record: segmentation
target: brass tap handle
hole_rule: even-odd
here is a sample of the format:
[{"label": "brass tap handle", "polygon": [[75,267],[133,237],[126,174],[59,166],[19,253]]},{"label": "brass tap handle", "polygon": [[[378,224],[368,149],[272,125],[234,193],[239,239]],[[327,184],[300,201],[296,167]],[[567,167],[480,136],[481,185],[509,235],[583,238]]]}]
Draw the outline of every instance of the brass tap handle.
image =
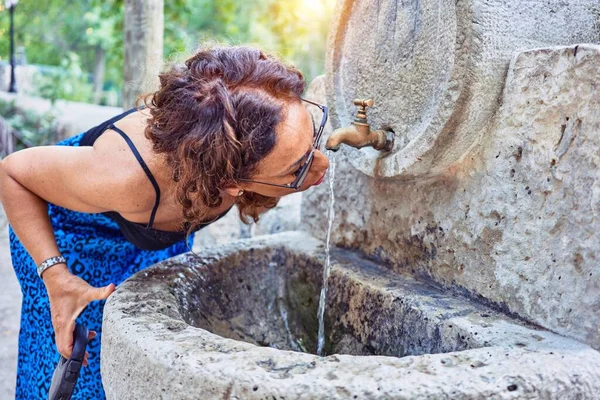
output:
[{"label": "brass tap handle", "polygon": [[363,107],[372,107],[374,103],[373,99],[357,99],[353,100],[353,102],[355,105]]},{"label": "brass tap handle", "polygon": [[374,103],[373,99],[354,99],[353,104],[359,107],[356,114],[355,121],[355,122],[362,123],[366,124],[367,122],[366,107],[372,107]]}]

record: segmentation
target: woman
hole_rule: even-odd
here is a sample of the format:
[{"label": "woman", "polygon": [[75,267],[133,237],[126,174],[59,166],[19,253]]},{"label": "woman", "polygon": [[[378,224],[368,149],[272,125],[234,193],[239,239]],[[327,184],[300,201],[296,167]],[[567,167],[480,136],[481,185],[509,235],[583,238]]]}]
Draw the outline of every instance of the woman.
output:
[{"label": "woman", "polygon": [[46,398],[58,353],[68,358],[72,350],[72,335],[76,320],[89,328],[91,340],[73,399],[104,399],[100,373],[100,342],[103,304],[118,284],[137,271],[188,249],[195,231],[220,218],[235,204],[243,221],[248,217],[257,221],[260,213],[276,205],[278,198],[321,182],[328,167],[328,160],[316,147],[326,116],[326,107],[319,106],[325,113],[319,134],[315,136],[315,126],[300,97],[305,87],[304,79],[298,70],[257,49],[246,47],[216,47],[202,49],[182,65],[176,65],[160,76],[160,89],[146,98],[145,107],[130,110],[88,131],[53,146],[31,148],[14,153],[0,162],[0,196],[11,226],[10,240],[13,263],[23,294],[18,363],[16,398]]}]

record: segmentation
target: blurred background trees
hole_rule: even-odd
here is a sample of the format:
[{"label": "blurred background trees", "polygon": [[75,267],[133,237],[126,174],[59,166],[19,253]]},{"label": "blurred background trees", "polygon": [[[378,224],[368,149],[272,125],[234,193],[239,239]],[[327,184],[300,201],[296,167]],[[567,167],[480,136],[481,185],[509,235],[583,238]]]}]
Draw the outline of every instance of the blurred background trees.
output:
[{"label": "blurred background trees", "polygon": [[[37,65],[37,69],[31,94],[55,100],[62,99],[101,104],[120,105],[123,82],[123,60],[124,0],[47,0],[41,1],[21,0],[16,8],[15,17],[16,47],[23,47],[27,63]],[[335,0],[166,0],[164,8],[164,60],[182,60],[205,40],[215,40],[232,44],[250,43],[274,53],[300,68],[308,80],[324,72],[325,45],[328,26]],[[9,17],[0,4],[0,61],[9,62]]]}]

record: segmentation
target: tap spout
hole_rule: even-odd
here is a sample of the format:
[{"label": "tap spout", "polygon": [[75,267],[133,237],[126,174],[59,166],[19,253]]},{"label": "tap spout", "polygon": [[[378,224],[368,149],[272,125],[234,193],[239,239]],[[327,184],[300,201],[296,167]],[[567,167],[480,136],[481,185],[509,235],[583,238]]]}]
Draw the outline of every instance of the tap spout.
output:
[{"label": "tap spout", "polygon": [[357,148],[367,147],[370,146],[381,151],[389,151],[392,149],[394,140],[392,131],[379,130],[371,131],[368,124],[360,124],[352,123],[351,126],[340,128],[334,131],[329,137],[326,143],[325,149],[335,151],[339,150],[341,144],[345,144]]},{"label": "tap spout", "polygon": [[392,131],[380,130],[371,130],[366,118],[366,107],[374,105],[372,99],[365,100],[357,99],[353,101],[355,105],[360,106],[355,118],[350,126],[340,128],[335,130],[329,137],[325,146],[327,150],[338,151],[342,143],[356,148],[360,148],[370,146],[381,151],[391,151],[394,143],[394,135]]}]

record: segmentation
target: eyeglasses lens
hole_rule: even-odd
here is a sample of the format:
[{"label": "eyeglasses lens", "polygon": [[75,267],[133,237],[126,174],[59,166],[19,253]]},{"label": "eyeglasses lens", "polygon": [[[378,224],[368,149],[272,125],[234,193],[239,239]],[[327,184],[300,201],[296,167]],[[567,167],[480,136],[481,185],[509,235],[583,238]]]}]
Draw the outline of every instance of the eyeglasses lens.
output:
[{"label": "eyeglasses lens", "polygon": [[295,185],[295,189],[299,188],[304,182],[311,168],[314,154],[314,150],[312,153],[311,151],[310,157],[307,163],[303,168],[300,175],[298,177],[297,181]]}]

